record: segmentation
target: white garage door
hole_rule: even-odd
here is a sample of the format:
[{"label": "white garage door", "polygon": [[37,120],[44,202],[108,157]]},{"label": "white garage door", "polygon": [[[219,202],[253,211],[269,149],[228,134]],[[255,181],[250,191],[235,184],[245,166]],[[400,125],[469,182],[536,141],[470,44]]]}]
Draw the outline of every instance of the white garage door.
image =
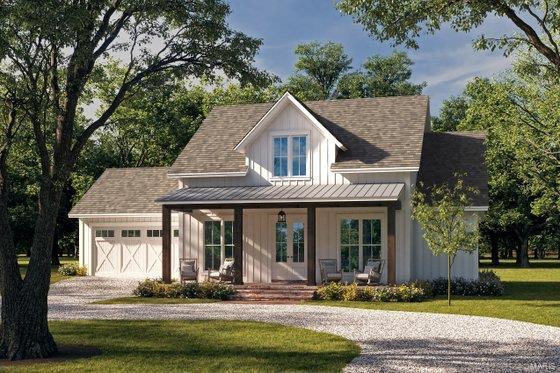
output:
[{"label": "white garage door", "polygon": [[157,237],[147,237],[147,229],[141,229],[139,238],[136,229],[127,230],[131,237],[126,233],[123,234],[121,230],[96,230],[94,249],[95,269],[94,275],[112,277],[145,278],[160,278],[162,274],[162,253],[161,238]]}]

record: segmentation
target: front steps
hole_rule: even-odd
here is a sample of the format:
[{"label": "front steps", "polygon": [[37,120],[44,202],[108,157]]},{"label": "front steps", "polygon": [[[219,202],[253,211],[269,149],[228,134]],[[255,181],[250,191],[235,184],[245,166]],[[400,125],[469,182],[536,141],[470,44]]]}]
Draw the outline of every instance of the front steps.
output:
[{"label": "front steps", "polygon": [[313,294],[317,287],[315,286],[308,286],[302,283],[272,282],[274,283],[260,283],[240,285],[235,286],[236,293],[233,298],[234,301],[263,302],[270,302],[279,303],[298,302],[312,299]]}]

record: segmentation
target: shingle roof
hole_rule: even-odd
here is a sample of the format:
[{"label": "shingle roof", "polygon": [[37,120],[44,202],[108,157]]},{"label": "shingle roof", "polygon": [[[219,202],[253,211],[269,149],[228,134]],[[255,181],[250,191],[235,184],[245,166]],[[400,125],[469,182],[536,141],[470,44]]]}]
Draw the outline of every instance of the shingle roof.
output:
[{"label": "shingle roof", "polygon": [[309,201],[317,202],[330,201],[397,201],[404,187],[404,183],[371,183],[369,184],[319,185],[279,186],[281,185],[265,186],[237,187],[189,187],[178,190],[160,198],[156,201],[168,203],[179,202],[183,204],[224,203],[264,203],[292,201],[300,202]]},{"label": "shingle roof", "polygon": [[488,206],[488,177],[484,159],[485,147],[485,134],[472,132],[449,132],[445,133],[427,132],[424,136],[422,158],[418,177],[418,181],[429,187],[436,184],[453,183],[455,179],[455,173],[466,174],[463,178],[465,185],[477,188],[480,193],[474,197],[473,206]]},{"label": "shingle roof", "polygon": [[178,188],[177,180],[167,178],[168,167],[151,167],[149,168],[115,168],[107,169],[72,209],[68,215],[75,217],[90,214],[118,214],[125,213],[129,214],[156,213],[161,212],[161,206],[153,201],[157,198]]},{"label": "shingle roof", "polygon": [[[427,96],[404,96],[358,99],[317,101],[303,103],[318,119],[348,150],[338,152],[336,163],[332,165],[332,169],[354,168],[419,167],[424,129],[429,113]],[[271,107],[275,103],[265,103],[216,107],[212,110],[198,130],[171,167],[169,173],[241,172],[246,170],[244,155],[234,150],[239,141],[244,137]]]}]

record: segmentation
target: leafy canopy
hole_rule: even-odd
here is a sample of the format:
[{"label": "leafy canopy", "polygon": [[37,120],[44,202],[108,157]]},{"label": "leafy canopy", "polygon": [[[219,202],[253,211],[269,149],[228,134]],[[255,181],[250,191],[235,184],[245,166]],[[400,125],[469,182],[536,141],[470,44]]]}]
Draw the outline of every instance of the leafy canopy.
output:
[{"label": "leafy canopy", "polygon": [[469,225],[465,212],[465,208],[471,205],[472,197],[478,191],[474,188],[465,186],[463,180],[459,178],[452,187],[446,184],[433,186],[425,189],[421,186],[413,192],[413,207],[412,216],[420,225],[423,231],[423,238],[434,255],[445,255],[454,258],[459,251],[472,252],[478,248],[478,231],[475,225]]},{"label": "leafy canopy", "polygon": [[296,74],[290,78],[287,84],[288,89],[296,90],[303,93],[306,92],[304,99],[327,99],[333,96],[338,80],[342,74],[351,69],[352,59],[345,53],[342,45],[334,42],[329,42],[322,44],[315,42],[299,44],[296,48],[295,52],[297,59],[295,66]]},{"label": "leafy canopy", "polygon": [[518,32],[496,36],[481,35],[475,42],[475,47],[481,49],[502,49],[506,55],[521,47],[535,48],[556,70],[560,72],[560,48],[553,35],[558,35],[560,24],[560,9],[556,0],[475,0],[465,1],[431,0],[420,1],[416,0],[340,0],[337,5],[342,12],[352,16],[374,37],[382,41],[392,40],[395,45],[404,45],[410,48],[418,48],[417,38],[423,33],[433,34],[445,25],[449,25],[454,30],[460,32],[469,32],[479,27],[487,18],[494,17],[515,26]]}]

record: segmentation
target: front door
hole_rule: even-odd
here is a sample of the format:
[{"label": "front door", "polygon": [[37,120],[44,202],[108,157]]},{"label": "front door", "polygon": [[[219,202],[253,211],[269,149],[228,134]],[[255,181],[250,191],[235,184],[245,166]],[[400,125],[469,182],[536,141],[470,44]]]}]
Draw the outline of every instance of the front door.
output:
[{"label": "front door", "polygon": [[271,250],[273,262],[272,271],[272,280],[303,280],[307,279],[306,252],[307,241],[305,225],[305,215],[297,214],[287,214],[286,222],[278,222],[276,214],[270,217],[272,236],[272,250]]}]

